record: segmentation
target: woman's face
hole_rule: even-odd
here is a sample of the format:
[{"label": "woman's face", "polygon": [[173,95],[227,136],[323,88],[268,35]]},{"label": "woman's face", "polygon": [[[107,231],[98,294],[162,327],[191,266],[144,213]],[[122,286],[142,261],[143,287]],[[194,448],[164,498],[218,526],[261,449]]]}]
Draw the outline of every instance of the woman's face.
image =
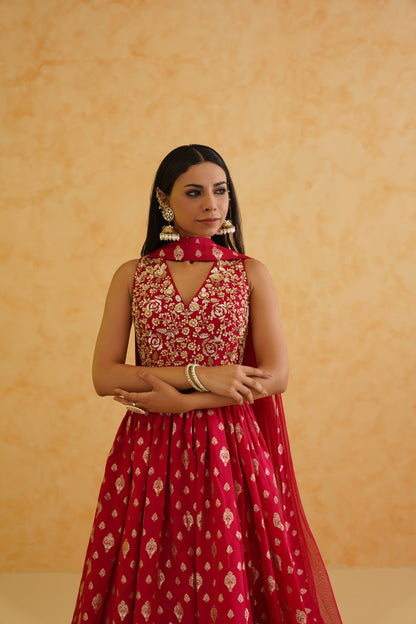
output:
[{"label": "woman's face", "polygon": [[192,166],[184,173],[177,178],[169,196],[164,196],[175,214],[174,222],[176,229],[181,236],[190,236],[211,237],[216,234],[227,216],[229,201],[226,175],[223,169],[215,163],[209,162],[203,162]]}]

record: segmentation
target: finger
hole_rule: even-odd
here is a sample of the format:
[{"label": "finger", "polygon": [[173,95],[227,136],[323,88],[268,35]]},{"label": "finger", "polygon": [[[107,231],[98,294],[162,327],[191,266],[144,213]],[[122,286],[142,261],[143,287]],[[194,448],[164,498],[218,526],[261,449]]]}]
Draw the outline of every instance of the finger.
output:
[{"label": "finger", "polygon": [[268,396],[268,394],[269,394],[261,383],[257,381],[253,378],[248,378],[245,382],[247,386],[249,386],[251,390],[257,392],[262,395],[264,396]]},{"label": "finger", "polygon": [[158,377],[156,377],[150,373],[144,370],[141,370],[136,373],[138,377],[151,384]]},{"label": "finger", "polygon": [[114,395],[120,397],[121,399],[125,398],[124,399],[128,398],[129,394],[132,394],[127,391],[123,389],[119,388],[115,388],[114,391]]},{"label": "finger", "polygon": [[139,376],[147,382],[154,388],[161,384],[164,384],[158,379],[159,378],[148,372],[141,372],[143,373],[139,373]]},{"label": "finger", "polygon": [[138,406],[136,401],[131,402],[131,403],[121,396],[114,396],[113,399],[114,400],[118,402],[124,406],[128,408],[128,410],[134,412],[144,414],[148,414],[148,411],[147,411],[141,407]]},{"label": "finger", "polygon": [[245,401],[243,396],[237,392],[236,392],[234,397],[237,403],[237,404],[242,405]]},{"label": "finger", "polygon": [[117,396],[113,396],[113,400],[114,400],[124,405],[128,405],[129,404],[129,400],[124,396],[120,395],[115,395]]},{"label": "finger", "polygon": [[249,376],[259,377],[266,378],[271,378],[272,374],[265,370],[258,368],[251,367],[245,366],[244,369],[245,374]]},{"label": "finger", "polygon": [[248,387],[244,385],[242,387],[238,389],[238,391],[245,401],[251,403],[255,402],[251,391],[249,387]]},{"label": "finger", "polygon": [[231,397],[238,403],[236,404],[242,405],[245,401],[246,400],[242,393],[239,390],[235,389],[234,389],[231,394]]},{"label": "finger", "polygon": [[252,396],[249,389],[242,383],[236,382],[233,386],[224,391],[223,396],[229,397],[235,401],[239,404],[245,403],[243,402],[250,400],[250,395],[252,399]]},{"label": "finger", "polygon": [[170,384],[168,384],[149,372],[144,371],[142,372],[138,372],[137,375],[143,379],[151,386],[153,390],[157,391],[158,390],[163,390]]},{"label": "finger", "polygon": [[124,397],[118,396],[113,396],[113,400],[114,400],[122,404],[126,404],[127,403]]},{"label": "finger", "polygon": [[115,389],[113,399],[122,403],[126,405],[129,405],[140,402],[143,395],[142,393],[127,392],[121,389]]},{"label": "finger", "polygon": [[114,396],[118,396],[120,399],[124,399],[128,402],[140,401],[140,400],[146,392],[132,392],[126,391],[122,389],[116,388],[114,391]]},{"label": "finger", "polygon": [[243,396],[243,402],[247,402],[251,404],[252,404],[254,403],[254,399],[252,394],[249,390],[248,392],[245,392]]},{"label": "finger", "polygon": [[244,386],[238,388],[238,392],[244,395],[250,403],[254,403],[254,399],[253,392],[257,393],[264,397],[269,396],[269,393],[259,381],[252,377],[247,377],[244,381]]},{"label": "finger", "polygon": [[136,406],[127,406],[129,411],[146,415],[148,414],[148,411]]}]

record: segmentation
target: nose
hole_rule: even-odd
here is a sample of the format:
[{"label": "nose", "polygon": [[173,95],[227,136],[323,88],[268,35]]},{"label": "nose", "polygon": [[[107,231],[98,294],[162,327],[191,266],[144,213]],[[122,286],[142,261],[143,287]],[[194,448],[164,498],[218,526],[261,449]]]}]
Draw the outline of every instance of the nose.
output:
[{"label": "nose", "polygon": [[216,210],[217,206],[216,205],[216,197],[214,193],[212,192],[208,192],[206,196],[206,199],[204,205],[204,211],[209,212]]}]

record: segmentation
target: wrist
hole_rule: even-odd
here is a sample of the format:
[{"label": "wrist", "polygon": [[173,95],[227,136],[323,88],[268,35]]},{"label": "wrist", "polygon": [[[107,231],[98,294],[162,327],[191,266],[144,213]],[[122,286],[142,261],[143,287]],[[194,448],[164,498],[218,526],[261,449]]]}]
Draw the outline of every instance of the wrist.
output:
[{"label": "wrist", "polygon": [[188,412],[193,410],[197,408],[196,407],[195,396],[198,396],[200,394],[198,392],[193,390],[185,393],[186,394],[182,394],[182,398],[181,402],[182,406],[181,412]]}]

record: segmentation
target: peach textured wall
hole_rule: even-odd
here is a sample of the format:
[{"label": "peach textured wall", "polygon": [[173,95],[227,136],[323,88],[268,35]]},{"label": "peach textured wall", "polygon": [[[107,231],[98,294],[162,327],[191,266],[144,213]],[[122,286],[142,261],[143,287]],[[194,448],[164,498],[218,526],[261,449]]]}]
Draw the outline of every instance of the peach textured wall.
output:
[{"label": "peach textured wall", "polygon": [[136,256],[144,236],[149,190],[158,162],[172,147],[189,142],[209,143],[222,152],[233,172],[244,214],[247,251],[268,263],[279,292],[291,358],[291,383],[285,398],[295,464],[307,514],[328,565],[392,566],[416,563],[412,501],[415,490],[415,289],[416,2],[409,0],[209,0],[1,0],[0,9],[2,192],[1,232],[2,288],[1,293],[2,351],[1,443],[1,545],[3,570],[80,570],[86,547],[104,462],[122,414],[112,400],[95,397],[90,378],[91,357],[109,279],[119,263]]}]

